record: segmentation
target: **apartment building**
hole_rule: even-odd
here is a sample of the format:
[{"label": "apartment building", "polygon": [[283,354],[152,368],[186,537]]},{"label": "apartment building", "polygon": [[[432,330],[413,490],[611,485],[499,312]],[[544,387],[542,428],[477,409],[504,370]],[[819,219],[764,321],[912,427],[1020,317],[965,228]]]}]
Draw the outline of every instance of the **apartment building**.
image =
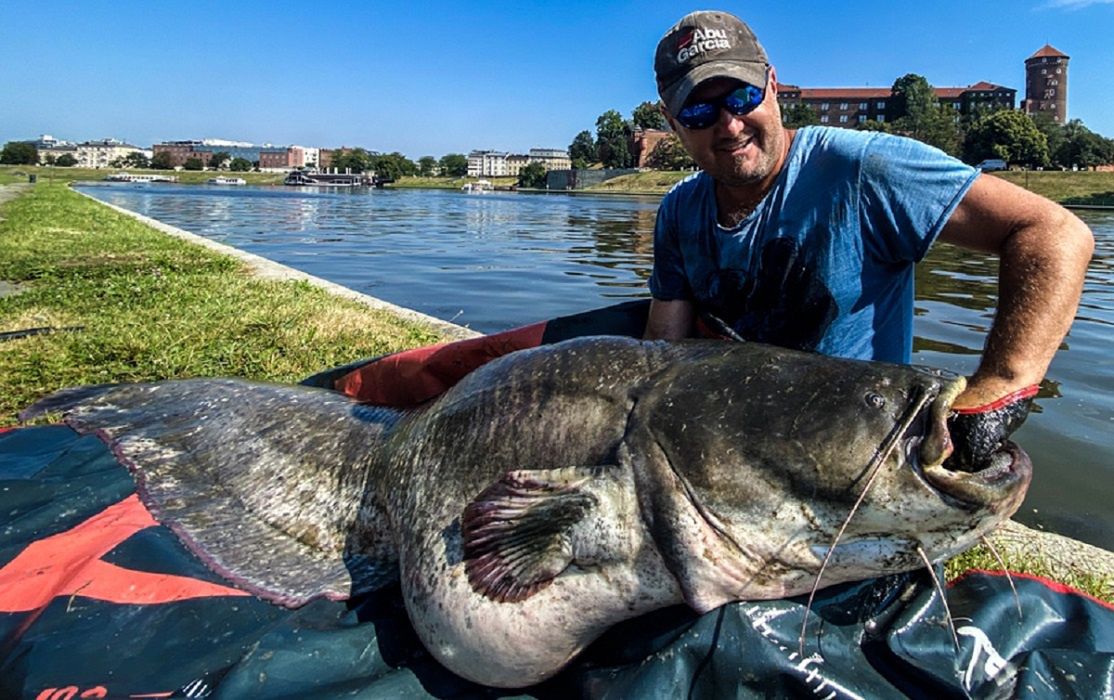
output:
[{"label": "apartment building", "polygon": [[110,168],[112,162],[125,157],[133,153],[142,153],[150,157],[150,152],[140,148],[115,139],[108,138],[96,141],[87,141],[76,145],[76,157],[78,166],[89,168]]},{"label": "apartment building", "polygon": [[227,153],[231,159],[242,158],[250,162],[259,164],[263,168],[263,162],[274,163],[273,169],[289,169],[300,166],[288,165],[276,165],[280,163],[288,163],[304,157],[302,153],[295,154],[290,151],[301,147],[273,146],[269,144],[258,145],[247,142],[231,141],[219,139],[169,141],[153,145],[154,153],[166,152],[170,154],[172,167],[182,167],[189,158],[198,158],[206,168],[214,154],[220,152]]},{"label": "apartment building", "polygon": [[467,155],[468,167],[467,173],[469,177],[517,177],[528,164],[535,162],[541,163],[547,171],[554,170],[567,169],[571,167],[571,160],[567,151],[563,149],[531,148],[528,154],[513,154],[506,152],[490,150],[474,150]]}]

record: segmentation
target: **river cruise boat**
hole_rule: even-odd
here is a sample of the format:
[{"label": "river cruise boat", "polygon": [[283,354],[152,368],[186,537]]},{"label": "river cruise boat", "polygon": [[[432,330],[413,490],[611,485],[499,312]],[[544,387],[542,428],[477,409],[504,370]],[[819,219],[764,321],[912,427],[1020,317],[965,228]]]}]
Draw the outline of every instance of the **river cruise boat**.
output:
[{"label": "river cruise boat", "polygon": [[177,176],[149,174],[132,174],[125,172],[118,172],[118,173],[107,175],[103,180],[115,182],[132,182],[136,183],[159,182],[178,182]]},{"label": "river cruise boat", "polygon": [[326,173],[295,171],[288,174],[283,181],[283,185],[300,186],[353,187],[364,186],[378,186],[376,179],[373,175],[350,173]]},{"label": "river cruise boat", "polygon": [[236,186],[245,185],[248,183],[242,178],[236,177],[218,176],[207,180],[207,183],[213,185],[229,185]]}]

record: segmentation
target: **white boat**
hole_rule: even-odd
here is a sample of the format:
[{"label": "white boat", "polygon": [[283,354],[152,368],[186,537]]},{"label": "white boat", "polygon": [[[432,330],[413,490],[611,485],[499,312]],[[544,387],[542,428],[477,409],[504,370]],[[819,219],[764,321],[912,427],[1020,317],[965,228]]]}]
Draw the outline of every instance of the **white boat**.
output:
[{"label": "white boat", "polygon": [[123,182],[143,183],[150,182],[178,182],[177,176],[141,174],[132,174],[125,172],[119,172],[109,175],[104,178],[106,181]]},{"label": "white boat", "polygon": [[494,187],[491,182],[483,179],[479,179],[474,183],[467,183],[460,188],[464,192],[474,194],[479,194],[493,191]]},{"label": "white boat", "polygon": [[245,185],[248,183],[242,178],[234,177],[218,176],[207,180],[207,183],[213,185]]}]

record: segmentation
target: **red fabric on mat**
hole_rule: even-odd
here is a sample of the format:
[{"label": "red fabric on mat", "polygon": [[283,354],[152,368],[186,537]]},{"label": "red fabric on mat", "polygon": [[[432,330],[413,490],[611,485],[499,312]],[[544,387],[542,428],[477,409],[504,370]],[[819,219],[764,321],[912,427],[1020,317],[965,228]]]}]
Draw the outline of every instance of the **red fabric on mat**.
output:
[{"label": "red fabric on mat", "polygon": [[418,348],[390,355],[360,367],[337,380],[335,389],[361,402],[398,408],[407,408],[417,406],[440,395],[470,372],[491,360],[511,352],[540,345],[546,326],[545,321],[491,335]]}]

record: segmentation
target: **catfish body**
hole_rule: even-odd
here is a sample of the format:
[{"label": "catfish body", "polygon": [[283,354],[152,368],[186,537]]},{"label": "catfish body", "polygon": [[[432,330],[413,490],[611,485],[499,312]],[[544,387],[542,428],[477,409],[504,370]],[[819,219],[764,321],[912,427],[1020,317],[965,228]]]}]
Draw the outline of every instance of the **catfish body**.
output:
[{"label": "catfish body", "polygon": [[[983,472],[951,472],[942,466],[950,451],[945,421],[950,402],[963,388],[963,378],[932,370],[830,358],[760,345],[701,341],[671,343],[595,336],[517,352],[484,365],[422,410],[405,412],[362,406],[326,390],[225,380],[195,380],[69,390],[44,400],[31,411],[61,410],[78,430],[99,430],[131,469],[151,510],[216,569],[264,598],[288,605],[357,594],[399,576],[409,615],[426,647],[451,670],[483,684],[520,688],[552,675],[610,625],[650,610],[684,601],[701,613],[733,600],[782,597],[808,591],[834,542],[823,585],[912,569],[922,565],[918,549],[935,561],[965,548],[1018,509],[1032,471],[1027,456],[1012,444]],[[839,541],[835,537],[874,471],[873,484]]]}]

